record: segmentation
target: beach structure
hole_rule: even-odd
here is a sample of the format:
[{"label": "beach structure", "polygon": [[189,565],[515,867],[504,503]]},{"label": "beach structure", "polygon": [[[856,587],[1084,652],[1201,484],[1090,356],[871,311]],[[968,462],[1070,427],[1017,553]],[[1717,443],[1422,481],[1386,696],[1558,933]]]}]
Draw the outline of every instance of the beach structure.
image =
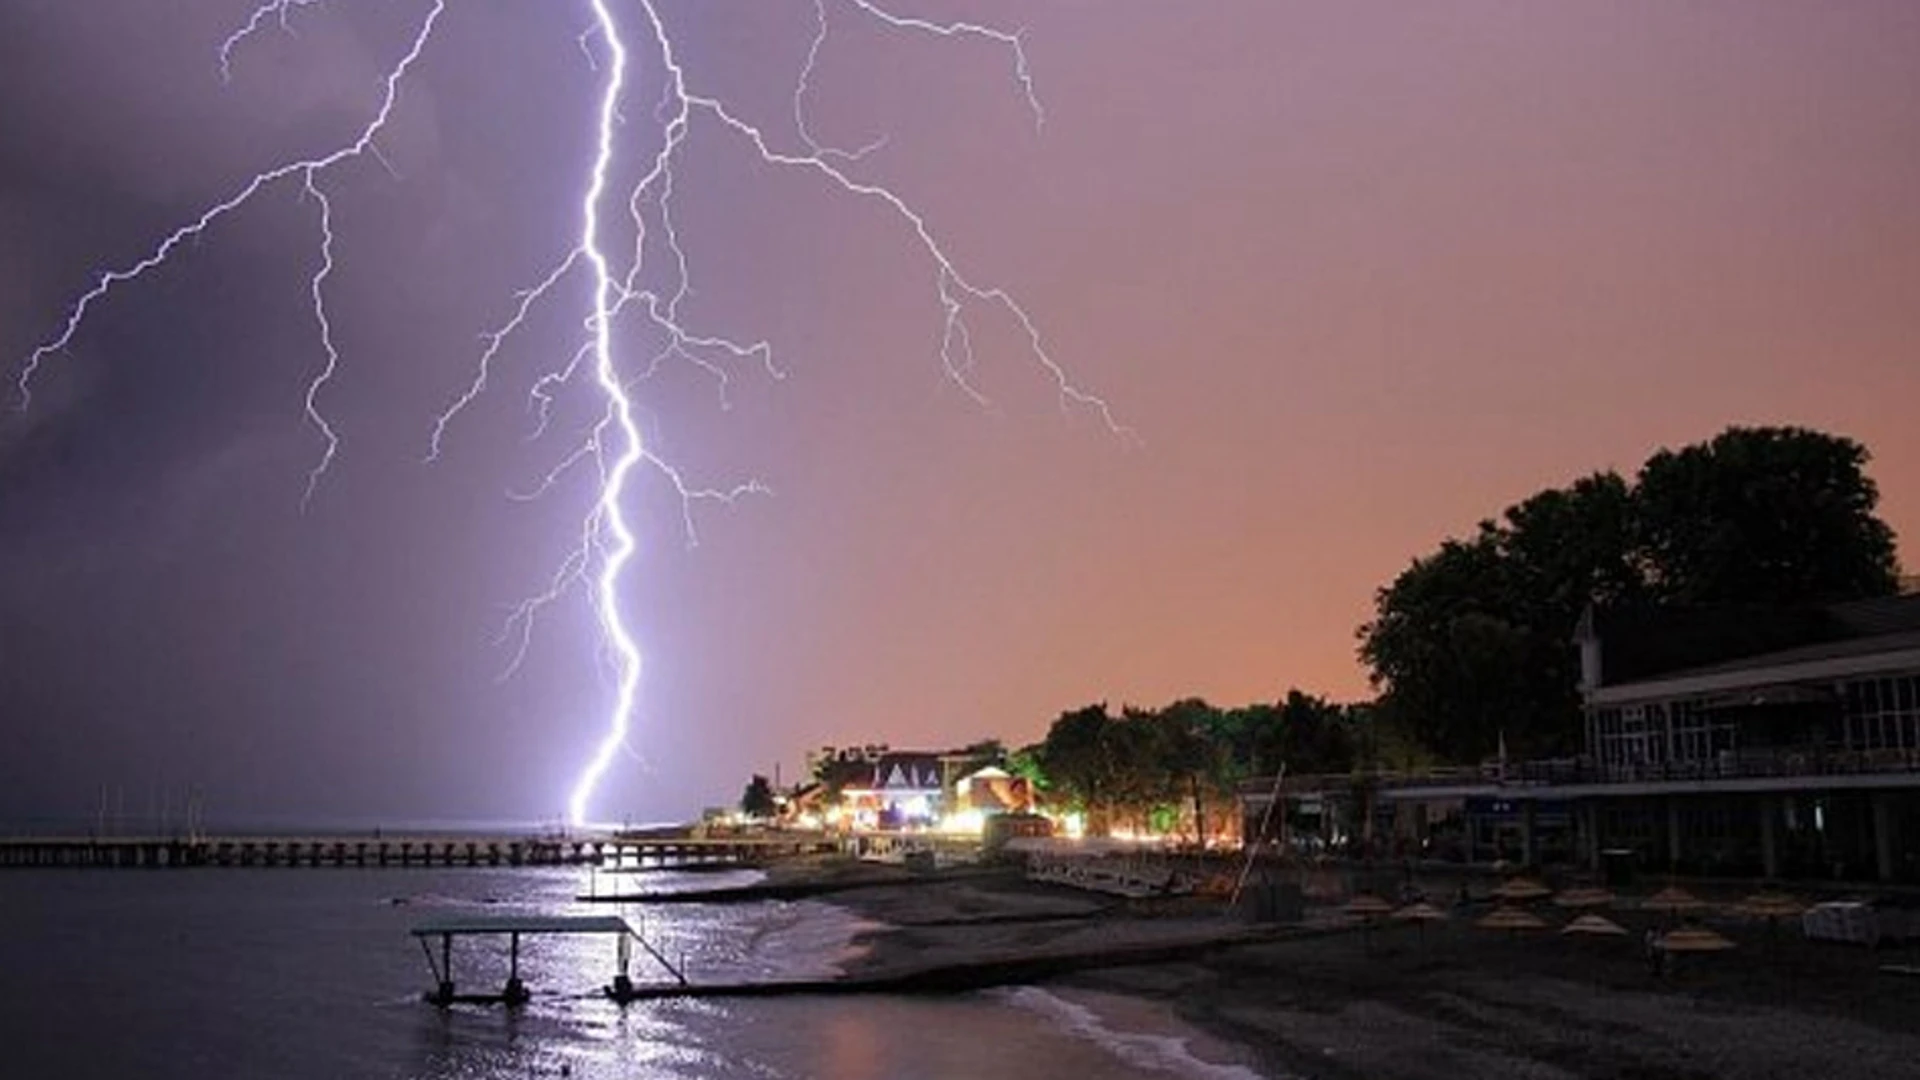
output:
[{"label": "beach structure", "polygon": [[1445,921],[1449,917],[1444,911],[1425,901],[1421,901],[1399,908],[1391,913],[1390,918],[1396,922],[1409,923],[1415,925],[1419,933],[1423,947],[1426,943],[1426,928],[1428,923]]},{"label": "beach structure", "polygon": [[1672,916],[1697,912],[1703,910],[1710,905],[1685,889],[1670,886],[1650,895],[1638,905],[1644,910],[1661,913]]},{"label": "beach structure", "polygon": [[1094,891],[1130,899],[1186,894],[1193,891],[1194,881],[1182,870],[1180,861],[1150,849],[1143,849],[1113,841],[1065,841],[1037,839],[1014,841],[1008,846],[1025,857],[1027,880]]},{"label": "beach structure", "polygon": [[1366,919],[1372,919],[1394,912],[1394,906],[1378,896],[1364,893],[1356,895],[1342,907],[1347,914]]},{"label": "beach structure", "polygon": [[[631,945],[636,942],[683,986],[688,984],[683,971],[671,963],[633,930],[623,918],[616,916],[531,916],[486,914],[449,916],[417,925],[409,933],[419,941],[435,980],[435,987],[424,995],[428,1002],[444,1007],[458,1003],[521,1005],[530,999],[531,993],[520,976],[520,943],[524,936],[581,934],[610,935],[616,937],[616,971],[604,993],[622,1004],[641,995],[630,977]],[[508,981],[496,993],[457,993],[453,967],[455,938],[478,937],[507,938],[509,951]],[[437,958],[432,942],[438,941]]]},{"label": "beach structure", "polygon": [[1490,892],[1493,896],[1504,901],[1524,902],[1540,898],[1551,894],[1553,890],[1537,880],[1524,877],[1517,877],[1505,881]]},{"label": "beach structure", "polygon": [[1732,909],[1735,913],[1748,918],[1764,920],[1767,924],[1770,938],[1776,933],[1778,922],[1783,919],[1796,919],[1802,917],[1809,907],[1806,902],[1792,895],[1773,890],[1767,890],[1747,896]]},{"label": "beach structure", "polygon": [[978,751],[897,750],[883,743],[852,747],[824,747],[808,755],[808,770],[817,780],[795,795],[794,810],[799,818],[842,829],[879,830],[933,827],[960,813],[973,813],[975,832],[988,814],[1032,811],[1034,802],[1030,783],[992,765]]},{"label": "beach structure", "polygon": [[1581,886],[1563,890],[1553,896],[1553,903],[1559,907],[1577,909],[1611,906],[1616,898],[1613,892],[1604,888],[1588,886]]},{"label": "beach structure", "polygon": [[1523,909],[1502,905],[1487,915],[1475,921],[1475,925],[1480,928],[1516,933],[1520,931],[1545,929],[1548,925],[1544,920],[1530,912]]},{"label": "beach structure", "polygon": [[1013,775],[996,766],[986,766],[959,778],[954,785],[954,808],[961,813],[972,813],[983,817],[1001,814],[1032,814],[1036,805],[1031,785],[1026,778]]},{"label": "beach structure", "polygon": [[[1549,761],[1492,760],[1476,766],[1321,777],[1251,778],[1240,788],[1244,820],[1331,820],[1325,835],[1360,834],[1377,851],[1407,850],[1477,863],[1505,857],[1525,866],[1566,862],[1609,874],[1608,884],[1620,885],[1633,869],[1754,878],[1920,882],[1920,594],[1797,608],[1728,608],[1656,614],[1590,609],[1576,631],[1584,721],[1579,754]],[[1268,813],[1275,798],[1287,800],[1288,814]]]},{"label": "beach structure", "polygon": [[1773,920],[1784,918],[1797,918],[1807,910],[1806,902],[1792,895],[1774,890],[1766,890],[1746,897],[1733,910],[1746,917]]},{"label": "beach structure", "polygon": [[1615,937],[1628,935],[1629,931],[1624,927],[1600,915],[1588,913],[1576,917],[1560,930],[1560,934],[1575,936],[1606,936]]},{"label": "beach structure", "polygon": [[1675,929],[1659,936],[1654,943],[1656,947],[1668,953],[1697,953],[1725,951],[1735,948],[1735,943],[1707,927],[1690,926]]},{"label": "beach structure", "polygon": [[1390,916],[1397,921],[1419,923],[1442,921],[1448,918],[1445,912],[1424,900],[1393,911]]}]

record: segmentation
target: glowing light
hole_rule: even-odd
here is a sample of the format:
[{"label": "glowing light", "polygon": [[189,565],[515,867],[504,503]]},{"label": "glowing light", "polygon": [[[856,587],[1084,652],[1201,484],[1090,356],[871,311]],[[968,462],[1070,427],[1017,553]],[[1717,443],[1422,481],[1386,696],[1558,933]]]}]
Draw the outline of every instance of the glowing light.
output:
[{"label": "glowing light", "polygon": [[[596,791],[629,736],[639,699],[643,658],[621,604],[622,587],[639,542],[624,506],[635,468],[643,464],[664,478],[681,500],[681,525],[688,544],[697,543],[693,506],[768,492],[757,479],[715,488],[690,483],[678,468],[651,452],[637,422],[630,386],[671,362],[687,363],[712,378],[725,407],[732,363],[755,361],[771,379],[783,378],[769,344],[702,332],[682,318],[693,265],[673,221],[675,167],[695,120],[711,124],[757,163],[814,176],[828,192],[874,202],[910,232],[927,262],[943,327],[937,358],[946,377],[978,403],[988,400],[976,384],[970,318],[978,311],[998,311],[1018,328],[1029,355],[1052,380],[1062,407],[1091,411],[1111,433],[1128,434],[1104,399],[1078,387],[1048,349],[1035,320],[1011,292],[963,272],[925,216],[906,197],[885,184],[848,171],[886,140],[848,151],[823,144],[809,127],[805,99],[830,27],[825,0],[814,0],[816,31],[791,95],[796,151],[715,97],[694,91],[655,0],[637,0],[665,89],[646,136],[658,141],[647,167],[623,200],[633,248],[617,256],[606,233],[613,169],[634,110],[623,109],[633,55],[608,0],[586,0],[592,24],[582,33],[566,30],[600,78],[592,110],[593,157],[579,193],[578,238],[516,299],[505,319],[486,333],[472,377],[432,423],[425,458],[439,459],[452,426],[483,392],[508,340],[525,328],[535,307],[555,296],[564,280],[589,274],[591,303],[582,320],[586,340],[570,339],[560,352],[568,361],[535,379],[529,402],[535,439],[546,433],[556,395],[587,371],[605,404],[596,421],[523,498],[539,498],[570,471],[590,462],[599,477],[591,507],[576,527],[578,539],[538,593],[517,603],[501,630],[500,642],[513,648],[503,678],[518,668],[541,612],[578,586],[584,587],[616,667],[616,692],[603,728],[567,797],[569,821],[584,826]],[[68,349],[95,311],[119,289],[159,269],[237,210],[285,184],[317,213],[317,242],[307,290],[318,338],[319,367],[304,389],[304,414],[322,444],[303,486],[300,505],[307,508],[341,448],[338,431],[322,409],[322,398],[343,364],[326,295],[334,273],[338,190],[324,183],[335,167],[366,156],[387,164],[380,147],[405,83],[436,36],[448,0],[431,0],[405,49],[385,72],[375,112],[351,139],[333,149],[260,171],[164,237],[143,258],[103,272],[67,309],[57,333],[28,354],[16,379],[22,408],[30,406],[35,379],[45,362]],[[869,0],[848,0],[849,10],[891,32],[932,35],[1004,49],[1037,130],[1045,120],[1021,34],[970,22],[942,22],[897,14]],[[217,71],[223,83],[233,80],[242,45],[274,25],[292,34],[294,14],[322,8],[318,0],[260,0],[247,20],[218,44]],[[641,362],[622,364],[615,348],[615,326],[631,309],[664,342]],[[656,270],[643,258],[649,236],[658,236],[669,256]],[[912,816],[931,819],[931,805],[907,807]],[[856,823],[877,823],[873,810],[852,814]],[[837,807],[824,820],[843,819]]]},{"label": "glowing light", "polygon": [[969,808],[948,814],[940,823],[940,831],[946,833],[959,836],[980,836],[985,832],[986,814],[978,809]]}]

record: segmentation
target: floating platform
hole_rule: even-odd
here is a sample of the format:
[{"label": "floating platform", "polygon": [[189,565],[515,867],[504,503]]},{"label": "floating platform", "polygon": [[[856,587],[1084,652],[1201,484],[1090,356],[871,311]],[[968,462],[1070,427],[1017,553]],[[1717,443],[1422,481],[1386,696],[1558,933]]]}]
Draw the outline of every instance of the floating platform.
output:
[{"label": "floating platform", "polygon": [[[519,973],[519,947],[522,936],[590,934],[613,935],[617,941],[616,973],[604,990],[611,999],[623,1003],[641,996],[630,976],[631,946],[636,942],[677,981],[664,987],[687,985],[686,975],[643,939],[623,918],[616,916],[523,916],[486,914],[451,916],[414,926],[410,932],[420,943],[436,985],[423,996],[426,1001],[444,1008],[457,1003],[523,1005],[532,997]],[[509,938],[509,977],[502,989],[494,993],[457,993],[453,969],[452,944],[455,938],[478,936]],[[437,959],[430,942],[437,937],[440,947]]]}]

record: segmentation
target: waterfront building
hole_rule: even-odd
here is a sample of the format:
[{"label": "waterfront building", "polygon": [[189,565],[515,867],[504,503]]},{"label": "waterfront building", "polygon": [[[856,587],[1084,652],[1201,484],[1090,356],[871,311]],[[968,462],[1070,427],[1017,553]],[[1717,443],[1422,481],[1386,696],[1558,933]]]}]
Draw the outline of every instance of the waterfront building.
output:
[{"label": "waterfront building", "polygon": [[1522,863],[1634,864],[1644,868],[1714,875],[1920,882],[1920,597],[1912,594],[1808,609],[1698,612],[1647,617],[1590,612],[1578,631],[1585,730],[1577,757],[1547,761],[1490,761],[1477,767],[1289,782],[1251,781],[1241,790],[1249,836],[1271,822],[1298,823],[1312,802],[1327,808],[1318,836],[1356,836],[1377,850],[1408,849],[1472,860],[1503,858]]}]

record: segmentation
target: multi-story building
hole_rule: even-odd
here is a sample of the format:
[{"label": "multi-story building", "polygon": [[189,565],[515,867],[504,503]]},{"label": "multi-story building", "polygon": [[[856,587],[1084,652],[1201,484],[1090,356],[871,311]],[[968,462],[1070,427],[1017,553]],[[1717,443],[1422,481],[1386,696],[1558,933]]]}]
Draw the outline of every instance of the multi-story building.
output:
[{"label": "multi-story building", "polygon": [[[1469,859],[1570,860],[1593,866],[1631,853],[1642,867],[1712,874],[1920,881],[1920,594],[1791,611],[1727,611],[1645,619],[1588,615],[1578,632],[1585,717],[1583,753],[1571,759],[1486,765],[1415,776],[1367,776],[1345,786],[1366,805],[1345,815],[1381,838],[1397,835],[1430,851],[1444,849]],[[1272,800],[1255,780],[1243,791],[1250,820]]]},{"label": "multi-story building", "polygon": [[[1644,861],[1709,872],[1920,880],[1920,715],[1920,596],[1909,595],[1789,613],[1732,612],[1715,623],[1639,628],[1654,640],[1634,641],[1632,625],[1609,629],[1605,619],[1584,619],[1579,637],[1586,716],[1585,751],[1574,777],[1540,776],[1538,796],[1573,800],[1589,860],[1601,849],[1638,848]],[[1722,644],[1722,656],[1708,663],[1666,667],[1659,657],[1684,657],[1693,641]]]}]

